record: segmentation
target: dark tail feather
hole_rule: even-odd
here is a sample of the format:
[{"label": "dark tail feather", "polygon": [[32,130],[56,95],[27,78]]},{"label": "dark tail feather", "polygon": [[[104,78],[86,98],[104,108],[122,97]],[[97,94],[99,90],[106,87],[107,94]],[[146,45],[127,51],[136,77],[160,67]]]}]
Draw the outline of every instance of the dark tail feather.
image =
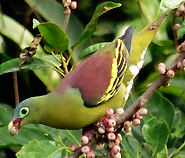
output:
[{"label": "dark tail feather", "polygon": [[124,42],[124,43],[129,53],[130,55],[131,53],[131,48],[132,38],[134,31],[135,28],[132,26],[130,26],[125,32],[125,34],[119,38]]}]

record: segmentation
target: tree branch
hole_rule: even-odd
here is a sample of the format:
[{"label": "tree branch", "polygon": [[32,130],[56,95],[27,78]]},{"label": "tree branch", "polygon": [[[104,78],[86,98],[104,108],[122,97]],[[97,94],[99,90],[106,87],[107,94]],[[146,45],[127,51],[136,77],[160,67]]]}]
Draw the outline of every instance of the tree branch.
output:
[{"label": "tree branch", "polygon": [[[120,115],[117,115],[116,119],[116,123],[117,131],[120,131],[120,127],[122,130],[122,124],[130,118],[132,118],[139,109],[145,106],[145,105],[150,99],[157,90],[162,86],[164,86],[168,84],[171,77],[169,77],[168,72],[169,70],[173,70],[175,72],[183,67],[178,67],[178,65],[180,62],[183,66],[184,68],[185,60],[185,52],[181,52],[181,53],[171,65],[166,69],[166,73],[162,75],[159,76],[154,82],[149,85],[147,90],[142,94],[138,100],[127,109],[126,109],[124,113]],[[98,138],[98,133],[95,132],[93,137],[87,145],[91,148],[96,144],[98,140],[94,138]],[[81,151],[81,147],[79,147],[73,154],[68,157],[71,158],[75,158],[79,157],[82,153]],[[95,128],[99,128],[97,127],[95,126]],[[108,154],[109,156],[110,158],[110,154]],[[106,138],[105,141],[106,143]]]}]

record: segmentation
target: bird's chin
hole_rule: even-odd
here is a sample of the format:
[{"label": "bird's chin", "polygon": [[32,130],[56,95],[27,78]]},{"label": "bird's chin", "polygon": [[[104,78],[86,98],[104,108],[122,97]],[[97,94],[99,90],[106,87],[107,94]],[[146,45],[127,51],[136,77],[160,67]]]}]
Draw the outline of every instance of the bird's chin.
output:
[{"label": "bird's chin", "polygon": [[21,128],[21,124],[22,118],[18,118],[14,120],[9,123],[8,128],[10,132],[11,135],[16,135]]}]

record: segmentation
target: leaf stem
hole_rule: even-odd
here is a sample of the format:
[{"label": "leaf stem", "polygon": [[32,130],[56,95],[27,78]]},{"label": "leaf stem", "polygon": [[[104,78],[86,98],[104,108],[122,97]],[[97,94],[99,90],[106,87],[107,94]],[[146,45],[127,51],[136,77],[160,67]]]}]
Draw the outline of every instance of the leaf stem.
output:
[{"label": "leaf stem", "polygon": [[61,74],[64,78],[65,76],[65,74],[64,74],[62,69],[60,67],[54,66],[54,70]]},{"label": "leaf stem", "polygon": [[60,63],[61,63],[61,60],[55,55],[53,51],[51,51],[51,53],[56,60]]},{"label": "leaf stem", "polygon": [[67,64],[64,59],[66,59],[62,56],[64,55],[61,53],[61,57],[62,63],[64,70],[64,74],[67,74],[68,73]]}]

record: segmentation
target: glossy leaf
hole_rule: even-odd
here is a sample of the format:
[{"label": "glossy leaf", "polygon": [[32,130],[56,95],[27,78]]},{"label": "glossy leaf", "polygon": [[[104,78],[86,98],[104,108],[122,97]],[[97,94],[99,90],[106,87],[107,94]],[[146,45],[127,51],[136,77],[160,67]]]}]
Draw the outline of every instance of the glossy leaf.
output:
[{"label": "glossy leaf", "polygon": [[171,130],[172,124],[173,126],[174,117],[175,113],[173,104],[159,93],[155,93],[152,97],[147,103],[148,114],[143,118],[145,122],[146,121],[150,119],[150,118],[155,117],[159,120],[163,120],[164,119]]},{"label": "glossy leaf", "polygon": [[97,7],[91,19],[91,20],[85,28],[80,38],[76,44],[72,46],[72,48],[73,50],[83,43],[85,41],[92,36],[92,35],[96,30],[97,21],[99,17],[100,16],[110,10],[121,6],[121,4],[119,3],[107,2],[105,2],[101,4],[97,6]]},{"label": "glossy leaf", "polygon": [[20,150],[16,155],[17,155],[17,158],[23,158],[27,157],[29,158],[33,157],[37,158],[35,157],[43,158],[50,157],[54,156],[57,152],[61,150],[64,147],[56,146],[54,141],[54,145],[53,142],[46,141],[42,140],[44,141],[32,140],[34,141],[28,142],[30,143],[25,145],[21,148],[21,152]]},{"label": "glossy leaf", "polygon": [[0,134],[1,136],[3,135],[0,140],[0,146],[11,146],[12,144],[19,145],[19,146],[25,144],[26,144],[30,141],[34,139],[41,140],[53,140],[53,139],[50,134],[46,136],[44,131],[38,130],[39,129],[27,128],[22,128],[17,135],[13,136],[9,134],[11,133],[8,131],[8,127],[6,126],[2,127],[0,127]]},{"label": "glossy leaf", "polygon": [[100,43],[92,45],[86,48],[83,52],[79,54],[78,59],[79,60],[81,60],[91,55],[102,48],[110,42],[103,42],[105,43]]},{"label": "glossy leaf", "polygon": [[177,37],[178,39],[182,38],[185,33],[185,21],[183,21],[183,22],[178,30]]},{"label": "glossy leaf", "polygon": [[163,150],[165,145],[167,142],[169,135],[169,131],[170,133],[168,126],[165,121],[166,120],[160,121],[155,117],[153,118],[152,118],[145,123],[142,129],[144,138],[152,150],[153,152],[152,154],[153,156]]},{"label": "glossy leaf", "polygon": [[8,111],[6,107],[8,107],[9,109],[11,108],[7,106],[9,105],[6,105],[0,104],[0,126],[8,125],[11,120],[12,120],[13,113],[13,109],[9,110]]},{"label": "glossy leaf", "polygon": [[57,25],[53,23],[47,22],[43,23],[42,23],[37,26],[41,34],[47,42],[47,46],[51,47],[53,50],[57,50],[56,51],[61,53],[68,49],[68,47],[69,41],[66,35],[62,29]]},{"label": "glossy leaf", "polygon": [[[19,71],[20,70],[19,67],[19,58],[15,58],[1,64],[0,67],[0,75],[6,73]],[[52,68],[54,67],[50,64],[44,61],[37,58],[33,58],[31,62],[27,64],[25,64],[20,68],[23,69],[34,70],[41,69]]]},{"label": "glossy leaf", "polygon": [[173,158],[184,158],[185,156],[185,152],[183,150],[180,154],[179,152],[178,155]]},{"label": "glossy leaf", "polygon": [[141,151],[141,147],[139,143],[135,138],[134,140],[134,137],[127,135],[126,134],[123,138],[122,143],[121,141],[121,146],[122,144],[124,151],[125,149],[128,154],[129,154],[130,158],[136,158],[140,157]]},{"label": "glossy leaf", "polygon": [[162,0],[160,4],[159,16],[160,15],[161,15],[165,12],[170,9],[173,9],[179,7],[181,2],[183,2],[183,0]]},{"label": "glossy leaf", "polygon": [[[65,19],[65,16],[62,4],[56,1],[52,0],[25,0],[29,5],[30,6],[36,10],[41,16],[49,22],[52,22],[56,24],[62,28],[63,28],[64,23]],[[70,17],[66,32],[67,36],[68,37],[70,42],[70,46],[74,44],[76,42],[83,30],[84,29],[83,26],[79,20],[72,13]]]}]

